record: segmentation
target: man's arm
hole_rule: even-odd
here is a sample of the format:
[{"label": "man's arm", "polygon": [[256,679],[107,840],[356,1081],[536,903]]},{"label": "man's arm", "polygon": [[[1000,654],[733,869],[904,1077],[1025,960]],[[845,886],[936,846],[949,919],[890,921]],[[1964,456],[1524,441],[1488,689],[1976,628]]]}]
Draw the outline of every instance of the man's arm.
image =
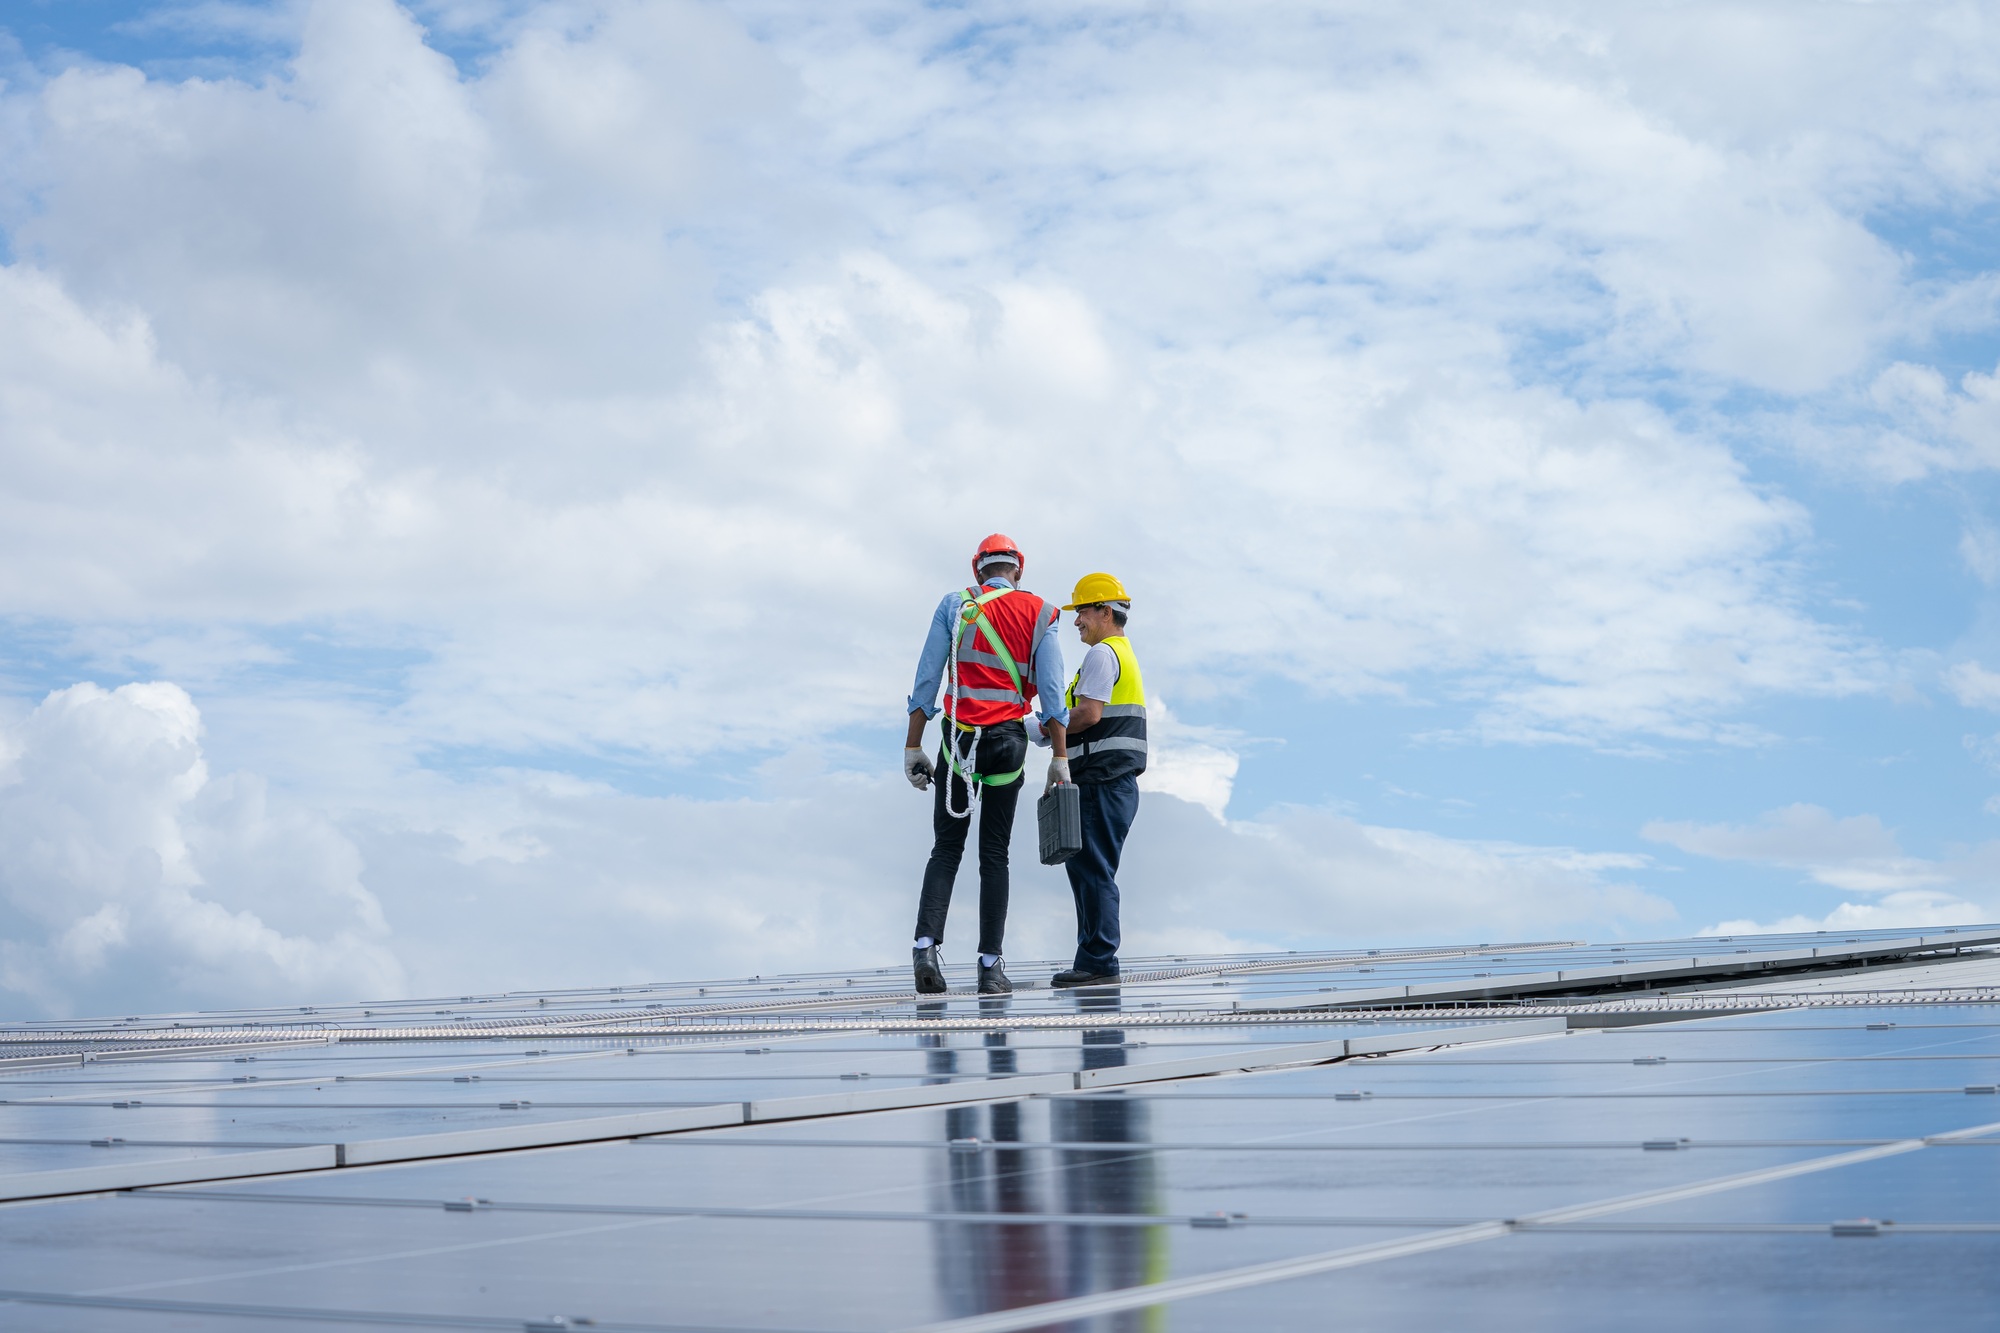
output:
[{"label": "man's arm", "polygon": [[1054,743],[1058,731],[1069,725],[1069,711],[1064,707],[1065,687],[1058,618],[1049,625],[1035,647],[1033,664],[1034,684],[1039,706],[1037,713],[1039,735],[1034,737],[1039,745],[1045,739]]},{"label": "man's arm", "polygon": [[1069,712],[1068,725],[1070,730],[1081,731],[1097,723],[1122,671],[1121,666],[1114,652],[1102,644],[1096,644],[1089,649],[1079,671],[1076,693],[1077,703]]},{"label": "man's arm", "polygon": [[950,653],[952,607],[957,599],[955,595],[948,595],[940,603],[932,618],[920,656],[912,691],[906,705],[906,712],[922,714],[925,719],[935,716],[939,710],[937,700]]},{"label": "man's arm", "polygon": [[907,702],[907,725],[903,767],[906,778],[919,790],[927,789],[933,777],[933,766],[920,747],[926,723],[938,710],[937,699],[950,651],[950,613],[955,597],[948,594],[935,611],[921,652],[911,696]]}]

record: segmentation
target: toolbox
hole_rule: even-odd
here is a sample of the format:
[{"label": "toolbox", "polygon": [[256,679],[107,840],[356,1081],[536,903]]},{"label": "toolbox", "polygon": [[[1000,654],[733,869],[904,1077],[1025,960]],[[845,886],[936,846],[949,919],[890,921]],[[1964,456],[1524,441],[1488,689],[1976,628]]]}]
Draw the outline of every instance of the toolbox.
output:
[{"label": "toolbox", "polygon": [[1074,783],[1062,783],[1051,788],[1039,799],[1037,809],[1041,862],[1046,865],[1061,864],[1080,852],[1083,846],[1081,819],[1080,789]]}]

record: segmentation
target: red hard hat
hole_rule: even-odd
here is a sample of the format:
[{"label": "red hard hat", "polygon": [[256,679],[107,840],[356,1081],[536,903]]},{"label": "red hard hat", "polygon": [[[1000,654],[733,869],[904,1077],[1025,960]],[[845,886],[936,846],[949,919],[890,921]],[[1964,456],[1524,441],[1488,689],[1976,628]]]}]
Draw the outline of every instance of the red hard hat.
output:
[{"label": "red hard hat", "polygon": [[1005,534],[995,533],[988,536],[981,542],[972,559],[972,566],[975,576],[979,573],[982,563],[994,555],[1007,555],[1020,571],[1025,569],[1025,561],[1017,545]]}]

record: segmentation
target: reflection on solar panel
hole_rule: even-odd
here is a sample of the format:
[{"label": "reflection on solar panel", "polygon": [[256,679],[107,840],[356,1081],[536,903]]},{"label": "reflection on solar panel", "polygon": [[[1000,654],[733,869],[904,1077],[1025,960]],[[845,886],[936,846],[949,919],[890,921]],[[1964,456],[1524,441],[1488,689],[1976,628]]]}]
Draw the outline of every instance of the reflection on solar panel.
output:
[{"label": "reflection on solar panel", "polygon": [[901,970],[14,1026],[0,1032],[0,1310],[12,1328],[142,1330],[233,1325],[520,1329],[913,1330],[1363,1328],[1739,1327],[1992,1326],[2000,1240],[2000,927],[1584,945],[1566,943],[1144,960],[1115,989],[916,998]]}]

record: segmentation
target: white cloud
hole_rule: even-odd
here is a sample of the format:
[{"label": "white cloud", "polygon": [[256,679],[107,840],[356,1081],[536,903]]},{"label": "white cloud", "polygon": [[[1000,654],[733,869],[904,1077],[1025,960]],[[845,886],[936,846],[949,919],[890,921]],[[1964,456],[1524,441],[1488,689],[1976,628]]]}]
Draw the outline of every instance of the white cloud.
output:
[{"label": "white cloud", "polygon": [[1240,737],[1220,729],[1191,726],[1175,716],[1163,697],[1148,693],[1148,770],[1139,779],[1140,790],[1168,795],[1205,809],[1219,821],[1225,819],[1240,761],[1234,746],[1241,743]]},{"label": "white cloud", "polygon": [[[1825,91],[1771,142],[1750,146],[1724,103],[1690,107],[1678,79],[1713,87],[1721,53],[1621,14],[1518,5],[1457,13],[1449,26],[1416,12],[1347,7],[1308,15],[1287,6],[1165,12],[1113,5],[1093,24],[1041,7],[1009,7],[1008,41],[1037,59],[981,60],[980,7],[942,12],[782,6],[777,41],[812,73],[841,147],[865,153],[870,182],[915,182],[933,207],[962,209],[973,181],[975,216],[1012,234],[1026,216],[1061,219],[1046,247],[1125,238],[1112,280],[1136,286],[1162,270],[1176,275],[1151,296],[1160,307],[1251,280],[1314,279],[1313,292],[1288,292],[1303,312],[1331,306],[1369,329],[1422,318],[1421,304],[1480,318],[1506,308],[1558,325],[1605,319],[1624,356],[1674,361],[1777,387],[1813,384],[1850,366],[1893,289],[1894,256],[1816,190],[1825,184],[1808,138],[1830,119],[1873,136],[1882,133]],[[1874,97],[1893,96],[1904,67],[1881,64],[1880,22],[1848,22],[1831,52]],[[1676,17],[1691,25],[1727,23],[1724,10],[1698,8]],[[1900,42],[1912,63],[1931,57],[1935,39]],[[1120,224],[1136,213],[1168,222],[1151,235]]]},{"label": "white cloud", "polygon": [[2000,843],[1988,842],[1934,861],[1905,855],[1894,833],[1871,814],[1839,818],[1817,805],[1796,804],[1766,813],[1756,824],[1745,826],[1656,821],[1642,828],[1642,836],[1706,857],[1771,865],[1804,871],[1814,882],[1847,892],[1874,895],[1868,902],[1844,901],[1822,917],[1794,914],[1764,923],[1748,918],[1727,920],[1699,931],[1702,935],[1855,930],[1983,924],[2000,917],[2000,904],[1993,891],[2000,862]]},{"label": "white cloud", "polygon": [[1944,674],[1945,684],[1960,704],[1969,707],[1994,708],[2000,707],[2000,675],[1985,669],[1977,662],[1965,661],[1953,665]]},{"label": "white cloud", "polygon": [[[24,338],[10,376],[20,438],[48,441],[45,486],[13,497],[14,607],[50,613],[381,617],[423,623],[433,652],[406,718],[440,740],[502,746],[620,743],[677,754],[855,722],[899,691],[909,644],[884,635],[955,573],[964,534],[955,494],[995,450],[1018,466],[980,482],[995,513],[1037,514],[1034,477],[1083,465],[1134,478],[1136,504],[1092,529],[1007,522],[1032,547],[1031,572],[1118,565],[1146,605],[1149,656],[1195,695],[1260,670],[1343,690],[1388,690],[1402,673],[1438,669],[1486,673],[1489,729],[1503,735],[1717,735],[1715,716],[1761,693],[1865,691],[1880,674],[1867,653],[1794,609],[1776,566],[1764,566],[1802,526],[1795,509],[1754,493],[1725,452],[1682,437],[1642,408],[1579,409],[1545,393],[1464,384],[1424,387],[1399,370],[1275,347],[1246,362],[1107,366],[1073,351],[1045,366],[1022,349],[1051,344],[1046,320],[1071,319],[1083,347],[1097,342],[1073,293],[996,290],[986,317],[980,300],[949,296],[865,255],[834,284],[766,293],[759,318],[723,328],[712,341],[710,382],[665,400],[559,410],[549,424],[596,453],[633,451],[587,496],[515,484],[499,473],[419,467],[421,452],[270,432],[256,403],[220,400],[159,360],[145,326],[95,323],[45,276],[15,268],[10,285]],[[842,613],[813,627],[833,663],[811,699],[790,691],[797,627],[779,608],[814,568],[844,573]],[[67,328],[94,395],[50,398],[49,346],[36,324]],[[1156,377],[1200,379],[1215,390],[1208,406],[1149,407]],[[1246,437],[1225,414],[1249,400],[1291,405]]]},{"label": "white cloud", "polygon": [[1940,863],[1904,855],[1893,832],[1871,814],[1839,818],[1820,806],[1801,803],[1767,812],[1755,826],[1663,821],[1648,822],[1640,832],[1648,840],[1670,844],[1684,851],[1712,858],[1758,862],[1804,870],[1816,882],[1855,892],[1886,892],[1951,881],[1952,871]]},{"label": "white cloud", "polygon": [[1967,522],[1959,543],[1959,554],[1967,569],[1989,587],[2000,582],[2000,529],[1982,521]]},{"label": "white cloud", "polygon": [[[371,881],[392,904],[402,953],[419,986],[446,991],[506,984],[577,984],[805,969],[905,966],[922,864],[930,843],[930,801],[893,776],[864,777],[827,768],[823,757],[800,751],[766,765],[759,790],[740,799],[641,798],[519,775],[477,805],[483,818],[506,811],[502,840],[529,852],[473,856],[448,816],[434,831],[398,830],[385,818],[363,837]],[[1669,905],[1609,876],[1630,862],[1580,857],[1568,849],[1466,843],[1415,831],[1369,826],[1330,811],[1287,808],[1258,821],[1221,821],[1200,805],[1158,792],[1145,794],[1120,875],[1128,955],[1218,947],[1299,947],[1308,940],[1378,940],[1416,933],[1464,938],[1567,938],[1584,929],[1619,931],[1672,917]],[[1067,958],[1075,940],[1073,911],[1064,873],[1036,863],[1032,812],[1025,803],[1016,824],[1007,951],[1012,959]],[[977,898],[976,871],[962,866],[946,938],[947,957],[968,957]]]},{"label": "white cloud", "polygon": [[[1311,941],[1422,937],[1480,940],[1568,937],[1576,931],[1617,932],[1674,919],[1673,907],[1650,893],[1604,878],[1605,872],[1634,868],[1643,858],[1582,855],[1570,849],[1455,840],[1420,831],[1374,826],[1322,808],[1282,807],[1257,820],[1223,823],[1180,817],[1188,808],[1157,802],[1141,811],[1120,878],[1128,933],[1144,947],[1172,951],[1206,948],[1304,947]],[[1147,827],[1148,816],[1166,804],[1166,827]]]},{"label": "white cloud", "polygon": [[[1115,564],[1149,597],[1149,657],[1189,702],[1265,672],[1344,692],[1399,691],[1414,672],[1464,681],[1492,738],[1738,740],[1727,713],[1763,695],[1880,689],[1877,655],[1805,608],[1786,562],[1804,512],[1752,484],[1731,453],[1639,403],[1517,383],[1503,324],[1613,320],[1605,364],[1683,360],[1774,387],[1823,381],[1859,356],[1894,264],[1801,177],[1751,161],[1619,100],[1618,61],[1589,73],[1566,45],[1502,20],[1475,40],[1369,21],[1328,76],[1310,55],[1325,32],[1137,23],[1115,52],[1090,25],[1030,30],[1052,61],[996,68],[925,54],[955,21],[916,16],[864,31],[822,11],[792,12],[759,44],[721,10],[613,4],[571,23],[558,10],[518,24],[482,73],[463,76],[384,0],[310,6],[290,71],[260,84],[145,80],[134,71],[83,65],[9,96],[34,126],[4,291],[15,342],[0,351],[0,424],[33,448],[40,482],[8,497],[8,608],[75,617],[343,618],[421,636],[434,655],[403,718],[430,741],[514,748],[622,745],[675,756],[855,723],[896,693],[908,646],[888,632],[957,568],[968,531],[1006,525],[1048,578]],[[839,570],[845,602],[814,629],[835,663],[806,708],[788,707],[794,624],[770,612],[816,570]],[[992,166],[948,264],[904,232],[961,185],[943,165],[977,144]],[[1081,527],[1047,480],[1116,476],[1125,503]],[[1053,71],[1102,64],[1097,84],[1056,87]],[[701,295],[720,280],[750,293],[734,306]],[[997,523],[963,513],[971,478]]]},{"label": "white cloud", "polygon": [[[1858,462],[1893,481],[1908,481],[1936,472],[1960,472],[2000,468],[2000,369],[1993,373],[1967,372],[1954,385],[1931,366],[1899,361],[1879,371],[1867,388],[1866,407],[1873,410],[1858,425],[1832,430],[1821,448],[1850,455]],[[1959,549],[1968,566],[1981,578],[1991,582],[1992,532],[1985,526],[1972,526],[1965,533]]]},{"label": "white cloud", "polygon": [[1808,862],[1825,859],[1884,858],[1900,854],[1893,834],[1872,814],[1839,819],[1823,808],[1801,803],[1766,813],[1759,825],[1750,827],[1657,821],[1647,824],[1642,835],[1704,856],[1788,862]]},{"label": "white cloud", "polygon": [[1725,921],[1699,931],[1704,936],[1781,932],[1794,933],[1958,926],[1990,922],[1992,914],[1986,909],[1942,891],[1914,889],[1892,892],[1878,900],[1865,903],[1843,903],[1823,917],[1790,916],[1763,923],[1748,919]]},{"label": "white cloud", "polygon": [[301,992],[399,992],[405,975],[383,942],[388,930],[378,900],[362,885],[360,857],[349,841],[317,815],[274,806],[263,782],[247,774],[212,780],[200,752],[200,715],[185,692],[169,683],[126,685],[111,693],[85,683],[51,694],[12,731],[0,780],[0,909],[7,919],[0,951],[0,994],[42,1013],[173,1007],[285,1000]]},{"label": "white cloud", "polygon": [[230,41],[269,44],[296,41],[302,19],[303,0],[275,0],[268,4],[242,3],[237,0],[183,0],[117,23],[113,30],[130,37],[145,37],[161,32],[175,32]]}]

